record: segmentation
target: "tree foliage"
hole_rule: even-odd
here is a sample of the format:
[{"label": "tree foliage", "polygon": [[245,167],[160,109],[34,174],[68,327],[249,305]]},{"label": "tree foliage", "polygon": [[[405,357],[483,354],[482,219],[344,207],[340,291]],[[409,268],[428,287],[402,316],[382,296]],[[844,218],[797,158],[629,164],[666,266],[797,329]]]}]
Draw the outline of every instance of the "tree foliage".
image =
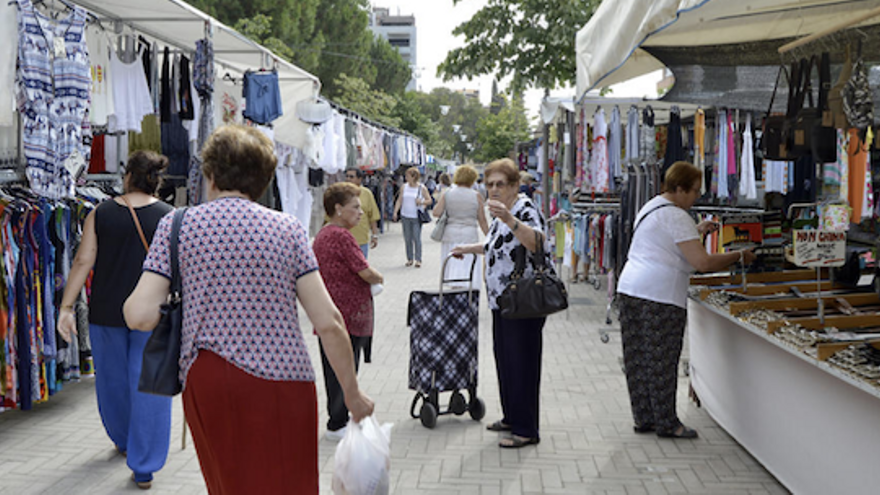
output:
[{"label": "tree foliage", "polygon": [[369,54],[371,60],[377,71],[373,85],[374,89],[380,90],[393,95],[402,95],[405,91],[407,85],[412,78],[412,70],[409,65],[400,54],[387,40],[380,36],[374,36]]},{"label": "tree foliage", "polygon": [[501,107],[497,114],[491,113],[485,116],[478,122],[476,127],[477,133],[476,148],[473,153],[473,158],[477,161],[486,162],[506,157],[514,150],[516,143],[526,141],[530,138],[529,124],[522,96],[515,96],[508,103],[505,98],[505,104]]},{"label": "tree foliage", "polygon": [[[481,9],[469,20],[456,27],[452,34],[464,36],[465,46],[451,50],[438,68],[438,74],[446,81],[459,77],[470,78],[485,75],[495,75],[500,78],[512,76],[512,89],[517,92],[530,87],[552,89],[573,83],[576,74],[575,51],[575,34],[588,20],[602,0],[488,0],[487,5]],[[463,0],[452,0],[456,5]]]},{"label": "tree foliage", "polygon": [[343,73],[335,80],[335,84],[339,91],[339,95],[335,101],[341,105],[368,118],[389,126],[398,127],[400,123],[398,117],[392,114],[397,103],[395,98],[383,92],[372,89],[366,81],[356,77],[351,77]]}]

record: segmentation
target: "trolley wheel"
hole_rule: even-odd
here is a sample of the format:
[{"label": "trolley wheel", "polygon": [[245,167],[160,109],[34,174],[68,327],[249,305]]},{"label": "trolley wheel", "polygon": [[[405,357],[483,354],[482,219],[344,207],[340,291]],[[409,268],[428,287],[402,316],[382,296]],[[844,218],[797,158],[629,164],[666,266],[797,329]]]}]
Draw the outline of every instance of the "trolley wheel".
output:
[{"label": "trolley wheel", "polygon": [[429,402],[425,401],[421,407],[419,416],[421,421],[422,425],[427,428],[432,429],[436,426],[438,414],[438,410],[434,405]]},{"label": "trolley wheel", "polygon": [[485,416],[486,410],[485,404],[483,400],[477,397],[473,397],[470,402],[468,410],[472,419],[476,421],[479,421]]},{"label": "trolley wheel", "polygon": [[601,333],[600,339],[602,343],[608,343],[610,339],[609,335],[607,333],[603,333],[602,335]]},{"label": "trolley wheel", "polygon": [[410,410],[410,414],[413,419],[415,419],[420,418],[418,417],[420,416],[415,413],[418,402],[423,399],[422,393],[418,392],[417,392],[414,397],[413,401],[412,401]]},{"label": "trolley wheel", "polygon": [[454,414],[459,416],[464,414],[468,410],[468,406],[464,396],[456,389],[452,394],[450,400],[449,407],[449,411],[453,412]]}]

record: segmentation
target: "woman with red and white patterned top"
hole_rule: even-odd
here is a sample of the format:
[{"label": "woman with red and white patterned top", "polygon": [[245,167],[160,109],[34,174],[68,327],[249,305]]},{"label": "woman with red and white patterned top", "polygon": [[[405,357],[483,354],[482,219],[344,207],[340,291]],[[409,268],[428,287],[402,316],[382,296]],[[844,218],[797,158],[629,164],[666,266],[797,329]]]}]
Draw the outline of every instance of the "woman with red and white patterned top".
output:
[{"label": "woman with red and white patterned top", "polygon": [[[322,277],[329,293],[343,316],[349,333],[354,354],[354,365],[357,373],[361,353],[363,349],[366,362],[370,362],[370,353],[373,330],[373,302],[370,284],[383,284],[383,276],[375,269],[370,267],[350,229],[358,224],[363,213],[360,201],[360,189],[352,183],[342,182],[331,185],[325,193],[323,200],[328,222],[318,233],[312,246],[318,261]],[[327,358],[321,342],[321,351],[328,410],[327,436],[335,440],[342,439],[348,420],[348,412],[343,399],[343,392]]]},{"label": "woman with red and white patterned top", "polygon": [[[263,207],[254,201],[264,192],[274,174],[276,164],[273,143],[256,129],[240,126],[223,126],[210,137],[202,153],[202,171],[207,183],[209,202],[188,210],[179,231],[179,267],[182,279],[184,316],[180,362],[185,417],[191,428],[199,460],[209,493],[318,493],[317,404],[314,373],[298,320],[296,299],[304,306],[344,392],[345,402],[356,422],[373,413],[373,403],[358,387],[353,356],[343,317],[335,306],[318,271],[318,263],[308,243],[308,234],[296,218]],[[152,330],[160,319],[159,306],[168,297],[171,273],[169,252],[172,215],[167,215],[159,224],[138,285],[124,305],[125,319],[131,329]]]}]

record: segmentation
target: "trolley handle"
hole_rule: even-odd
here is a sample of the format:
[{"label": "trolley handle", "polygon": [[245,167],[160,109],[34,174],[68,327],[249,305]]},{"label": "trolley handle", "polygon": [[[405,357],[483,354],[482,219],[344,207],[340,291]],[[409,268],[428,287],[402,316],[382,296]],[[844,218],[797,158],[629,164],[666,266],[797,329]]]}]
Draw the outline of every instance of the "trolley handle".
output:
[{"label": "trolley handle", "polygon": [[443,295],[443,291],[444,283],[449,282],[461,282],[468,281],[468,303],[471,304],[473,291],[473,277],[476,263],[478,258],[476,254],[468,253],[473,257],[470,270],[470,277],[467,279],[445,279],[447,263],[455,256],[451,253],[444,258],[441,269],[439,289],[439,302],[442,307]]}]

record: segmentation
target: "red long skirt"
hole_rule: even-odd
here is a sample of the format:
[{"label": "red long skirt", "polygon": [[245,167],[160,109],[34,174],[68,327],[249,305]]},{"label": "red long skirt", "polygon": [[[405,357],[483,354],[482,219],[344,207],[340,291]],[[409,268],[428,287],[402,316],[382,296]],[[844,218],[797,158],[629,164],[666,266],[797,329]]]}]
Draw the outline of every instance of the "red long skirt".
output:
[{"label": "red long skirt", "polygon": [[200,349],[198,357],[189,372],[183,398],[185,416],[191,430],[204,479],[209,493],[215,495],[264,494],[319,494],[318,471],[317,402],[314,382],[270,381],[248,374],[214,353]]}]

